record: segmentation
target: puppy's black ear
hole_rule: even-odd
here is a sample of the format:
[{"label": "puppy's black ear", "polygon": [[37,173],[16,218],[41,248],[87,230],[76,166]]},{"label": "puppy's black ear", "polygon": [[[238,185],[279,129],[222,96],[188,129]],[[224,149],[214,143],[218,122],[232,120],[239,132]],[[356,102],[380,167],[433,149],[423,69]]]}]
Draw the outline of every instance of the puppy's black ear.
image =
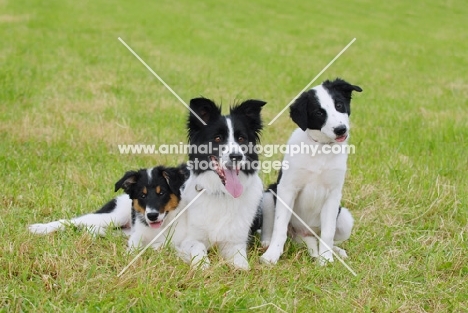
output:
[{"label": "puppy's black ear", "polygon": [[162,174],[166,181],[172,193],[180,197],[180,189],[185,182],[188,177],[185,171],[184,171],[179,168],[166,168],[162,173]]},{"label": "puppy's black ear", "polygon": [[177,167],[178,169],[178,173],[181,179],[183,179],[185,181],[189,178],[190,174],[190,171],[187,165],[188,164],[183,163]]},{"label": "puppy's black ear", "polygon": [[125,174],[115,185],[115,191],[117,191],[122,188],[125,192],[125,193],[130,194],[132,190],[132,189],[138,180],[140,176],[139,172],[133,171],[129,171],[125,173]]},{"label": "puppy's black ear", "polygon": [[221,115],[221,108],[217,106],[212,100],[201,97],[197,98],[191,99],[190,104],[190,110],[191,112],[189,118],[189,126],[194,125],[200,126],[204,126],[202,121],[206,124],[208,124],[216,118]]},{"label": "puppy's black ear", "polygon": [[235,115],[242,116],[246,118],[249,124],[250,129],[254,130],[258,134],[261,130],[263,126],[261,118],[261,112],[262,108],[266,103],[265,101],[259,100],[250,99],[243,102],[239,105],[230,108],[230,115]]},{"label": "puppy's black ear", "polygon": [[249,119],[257,120],[261,120],[260,113],[262,109],[262,108],[267,102],[261,100],[257,100],[251,99],[243,102],[239,105],[231,108],[231,115],[233,115],[238,114],[243,115]]},{"label": "puppy's black ear", "polygon": [[290,117],[304,132],[307,128],[308,124],[308,109],[311,100],[311,96],[309,92],[303,92],[293,103],[290,108]]},{"label": "puppy's black ear", "polygon": [[359,92],[363,92],[362,88],[356,85],[353,85],[340,78],[337,78],[333,81],[327,81],[323,83],[324,87],[328,89],[334,89],[340,92],[346,99],[350,100],[353,91]]}]

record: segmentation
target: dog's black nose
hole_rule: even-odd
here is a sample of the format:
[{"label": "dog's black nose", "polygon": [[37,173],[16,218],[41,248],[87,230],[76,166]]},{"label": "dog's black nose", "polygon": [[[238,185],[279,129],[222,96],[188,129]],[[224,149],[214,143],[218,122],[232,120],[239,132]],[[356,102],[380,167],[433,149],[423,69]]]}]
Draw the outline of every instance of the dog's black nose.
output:
[{"label": "dog's black nose", "polygon": [[155,212],[150,212],[152,213],[147,213],[146,215],[149,220],[152,221],[156,221],[159,215],[159,213]]},{"label": "dog's black nose", "polygon": [[229,156],[230,160],[233,161],[241,161],[243,157],[244,156],[240,153],[236,152],[234,153],[230,153]]},{"label": "dog's black nose", "polygon": [[344,125],[341,125],[335,128],[334,129],[334,133],[338,136],[344,135],[346,133],[347,129],[348,128]]}]

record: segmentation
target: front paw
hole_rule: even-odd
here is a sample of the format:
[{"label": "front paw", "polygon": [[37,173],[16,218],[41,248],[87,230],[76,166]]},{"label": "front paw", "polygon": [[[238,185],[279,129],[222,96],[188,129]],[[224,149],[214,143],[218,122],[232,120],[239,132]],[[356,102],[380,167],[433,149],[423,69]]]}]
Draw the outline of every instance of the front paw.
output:
[{"label": "front paw", "polygon": [[244,258],[243,257],[234,258],[232,264],[236,269],[245,270],[249,270],[249,265],[248,261]]},{"label": "front paw", "polygon": [[280,257],[281,253],[281,251],[275,250],[270,247],[260,258],[260,262],[264,264],[276,264],[278,261]]},{"label": "front paw", "polygon": [[320,255],[319,260],[318,258],[319,264],[320,266],[324,266],[330,263],[334,262],[333,255],[331,251],[326,251]]},{"label": "front paw", "polygon": [[347,251],[343,249],[335,246],[333,249],[333,250],[337,255],[343,259],[346,259],[348,256],[346,252]]},{"label": "front paw", "polygon": [[151,246],[153,250],[157,251],[161,249],[163,247],[164,243],[165,242],[156,242],[151,245]]},{"label": "front paw", "polygon": [[270,240],[262,240],[261,242],[261,246],[264,248],[268,248],[270,245]]},{"label": "front paw", "polygon": [[210,266],[210,262],[208,258],[206,257],[204,257],[199,259],[195,258],[194,259],[191,263],[191,267],[194,268],[202,270],[207,270]]},{"label": "front paw", "polygon": [[133,246],[134,245],[130,246],[127,246],[126,251],[127,254],[129,255],[137,253],[140,249],[141,248],[137,246]]}]

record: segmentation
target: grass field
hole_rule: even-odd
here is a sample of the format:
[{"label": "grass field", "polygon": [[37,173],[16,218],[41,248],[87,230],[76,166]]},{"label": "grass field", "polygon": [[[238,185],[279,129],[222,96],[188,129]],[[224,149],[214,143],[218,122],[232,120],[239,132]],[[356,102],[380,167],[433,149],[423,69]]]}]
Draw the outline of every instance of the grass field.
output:
[{"label": "grass field", "polygon": [[[468,312],[467,176],[468,162],[468,64],[467,5],[463,0],[415,2],[401,0],[378,2],[368,0],[297,2],[284,1],[141,1],[0,0],[0,173],[3,181],[0,206],[0,307],[4,312],[240,312]],[[262,251],[256,243],[249,251],[250,272],[233,271],[213,251],[213,267],[204,272],[192,270],[168,249],[158,253],[149,250],[119,279],[116,275],[133,258],[125,253],[126,239],[116,231],[100,239],[75,229],[48,236],[34,236],[27,232],[27,225],[91,212],[113,196],[113,184],[127,170],[159,164],[174,165],[185,160],[183,155],[120,155],[117,144],[163,144],[185,142],[186,109],[141,65],[116,38],[121,37],[185,100],[202,95],[227,105],[243,99],[257,98],[269,101],[262,114],[267,123],[354,37],[358,40],[320,77],[319,81],[340,76],[365,90],[353,99],[351,143],[356,146],[356,153],[350,156],[343,201],[357,219],[351,239],[343,245],[350,257],[347,262],[358,274],[355,278],[339,262],[319,268],[302,247],[288,241],[285,253],[274,268],[258,263]],[[295,126],[286,114],[263,131],[263,144],[285,143]],[[265,185],[276,179],[276,173],[261,174]]]}]

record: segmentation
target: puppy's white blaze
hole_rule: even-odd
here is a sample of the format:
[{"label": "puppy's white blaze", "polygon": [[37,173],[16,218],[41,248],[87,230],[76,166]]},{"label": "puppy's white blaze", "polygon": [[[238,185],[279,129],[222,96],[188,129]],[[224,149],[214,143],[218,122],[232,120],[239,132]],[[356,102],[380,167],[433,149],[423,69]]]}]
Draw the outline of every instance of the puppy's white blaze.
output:
[{"label": "puppy's white blaze", "polygon": [[147,169],[148,180],[148,184],[151,183],[152,177],[152,168],[148,168],[150,169]]},{"label": "puppy's white blaze", "polygon": [[336,135],[333,129],[340,125],[345,125],[348,130],[349,128],[349,118],[348,114],[339,112],[336,110],[333,98],[331,96],[325,88],[321,85],[313,88],[315,91],[319,102],[322,108],[326,111],[327,119],[324,126],[322,127],[321,132],[331,139],[335,139]]},{"label": "puppy's white blaze", "polygon": [[313,88],[311,89],[315,90],[318,101],[323,109],[327,111],[327,113],[332,113],[330,112],[336,111],[335,108],[333,99],[325,88],[321,85],[320,85]]},{"label": "puppy's white blaze", "polygon": [[228,136],[226,146],[222,151],[219,152],[223,153],[220,155],[222,160],[224,164],[231,164],[231,161],[229,155],[232,153],[238,153],[242,154],[242,161],[240,162],[244,161],[244,155],[241,149],[239,144],[235,141],[234,135],[234,131],[232,121],[230,118],[226,118],[226,123],[228,130]]},{"label": "puppy's white blaze", "polygon": [[230,153],[237,153],[241,152],[239,144],[235,141],[234,135],[234,131],[232,123],[232,121],[230,118],[226,118],[226,121],[228,129],[229,134],[228,135],[228,142],[227,140],[228,148],[229,148],[227,152]]}]

